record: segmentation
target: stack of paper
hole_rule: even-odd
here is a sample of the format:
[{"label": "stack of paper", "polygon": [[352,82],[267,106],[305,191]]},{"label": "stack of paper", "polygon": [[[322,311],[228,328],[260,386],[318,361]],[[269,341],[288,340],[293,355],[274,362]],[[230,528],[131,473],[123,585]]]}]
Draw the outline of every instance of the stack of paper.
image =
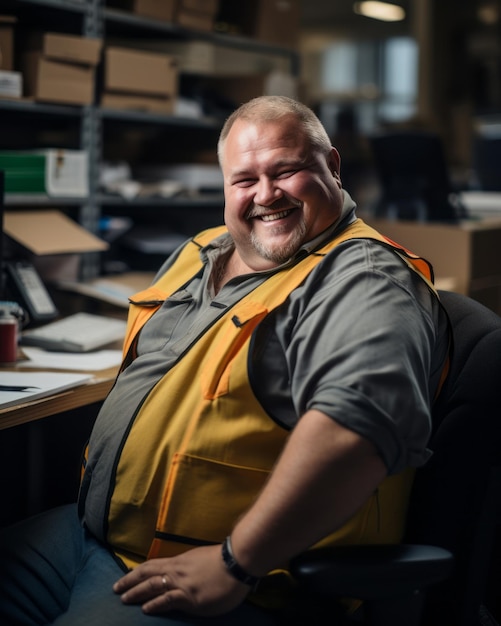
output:
[{"label": "stack of paper", "polygon": [[39,372],[0,372],[0,409],[2,409],[58,393],[85,383],[94,377],[90,374]]}]

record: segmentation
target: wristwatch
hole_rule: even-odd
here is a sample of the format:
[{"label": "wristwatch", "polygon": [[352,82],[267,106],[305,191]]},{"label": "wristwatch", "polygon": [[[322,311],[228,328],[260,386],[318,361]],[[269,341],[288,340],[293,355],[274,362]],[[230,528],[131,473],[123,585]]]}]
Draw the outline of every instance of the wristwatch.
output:
[{"label": "wristwatch", "polygon": [[256,585],[260,578],[249,574],[239,565],[233,553],[230,536],[227,536],[222,545],[222,558],[226,567],[232,576],[240,582],[250,586]]}]

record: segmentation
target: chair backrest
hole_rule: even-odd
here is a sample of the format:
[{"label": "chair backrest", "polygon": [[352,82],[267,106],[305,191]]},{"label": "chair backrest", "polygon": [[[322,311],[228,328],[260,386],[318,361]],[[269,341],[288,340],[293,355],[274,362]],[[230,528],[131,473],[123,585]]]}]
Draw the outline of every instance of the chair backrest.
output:
[{"label": "chair backrest", "polygon": [[420,219],[444,221],[455,221],[459,216],[449,197],[453,190],[441,138],[437,134],[425,131],[402,131],[386,132],[371,136],[369,140],[374,158],[374,164],[381,186],[382,196],[375,210],[377,217],[394,214],[401,219]]},{"label": "chair backrest", "polygon": [[501,157],[501,137],[497,136],[478,136],[474,139],[473,146],[473,169],[476,175],[481,190],[486,191],[501,191],[501,182],[499,174],[499,161]]},{"label": "chair backrest", "polygon": [[409,515],[408,542],[436,545],[449,549],[455,555],[456,563],[453,577],[431,595],[430,600],[434,615],[442,613],[435,622],[431,617],[424,623],[475,624],[479,604],[484,601],[485,584],[496,526],[501,508],[501,317],[468,297],[454,293],[442,292],[441,299],[451,321],[454,342],[450,373],[434,409],[434,430],[430,444],[434,453],[429,463],[417,473]]}]

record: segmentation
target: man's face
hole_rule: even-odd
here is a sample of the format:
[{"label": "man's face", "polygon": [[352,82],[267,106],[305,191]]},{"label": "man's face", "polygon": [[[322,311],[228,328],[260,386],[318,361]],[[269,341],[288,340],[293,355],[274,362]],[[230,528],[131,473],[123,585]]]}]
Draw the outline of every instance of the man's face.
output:
[{"label": "man's face", "polygon": [[249,270],[254,271],[272,268],[286,261],[306,242],[311,240],[334,222],[340,213],[343,202],[339,172],[339,155],[334,148],[327,157],[317,151],[313,152],[307,137],[291,115],[276,121],[253,123],[240,119],[235,122],[225,142],[222,165],[225,195],[225,222],[235,242],[237,251]]}]

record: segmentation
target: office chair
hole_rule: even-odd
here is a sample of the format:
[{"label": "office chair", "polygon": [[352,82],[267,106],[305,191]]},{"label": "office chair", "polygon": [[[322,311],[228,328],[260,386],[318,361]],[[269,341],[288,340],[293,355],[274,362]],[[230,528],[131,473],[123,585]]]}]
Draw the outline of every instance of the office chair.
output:
[{"label": "office chair", "polygon": [[[451,321],[454,339],[450,373],[433,411],[433,430],[430,446],[434,453],[429,462],[417,471],[411,499],[404,544],[399,546],[347,546],[313,550],[294,558],[291,572],[312,602],[334,601],[341,596],[364,599],[363,623],[372,626],[494,626],[498,623],[484,604],[499,597],[501,590],[501,568],[497,562],[497,572],[493,572],[492,552],[501,545],[501,515],[501,317],[467,296],[441,291],[441,299]],[[488,575],[495,578],[496,597],[487,597]]]},{"label": "office chair", "polygon": [[499,173],[499,162],[501,155],[501,137],[497,136],[476,136],[473,142],[473,169],[476,175],[481,190],[486,191],[501,191],[501,181]]},{"label": "office chair", "polygon": [[401,130],[390,132],[383,132],[369,137],[369,144],[373,153],[375,170],[381,186],[381,196],[374,208],[374,216],[423,221],[438,221],[455,222],[460,218],[465,216],[465,211],[457,197],[450,178],[442,141],[439,135],[431,132],[408,130]]}]

